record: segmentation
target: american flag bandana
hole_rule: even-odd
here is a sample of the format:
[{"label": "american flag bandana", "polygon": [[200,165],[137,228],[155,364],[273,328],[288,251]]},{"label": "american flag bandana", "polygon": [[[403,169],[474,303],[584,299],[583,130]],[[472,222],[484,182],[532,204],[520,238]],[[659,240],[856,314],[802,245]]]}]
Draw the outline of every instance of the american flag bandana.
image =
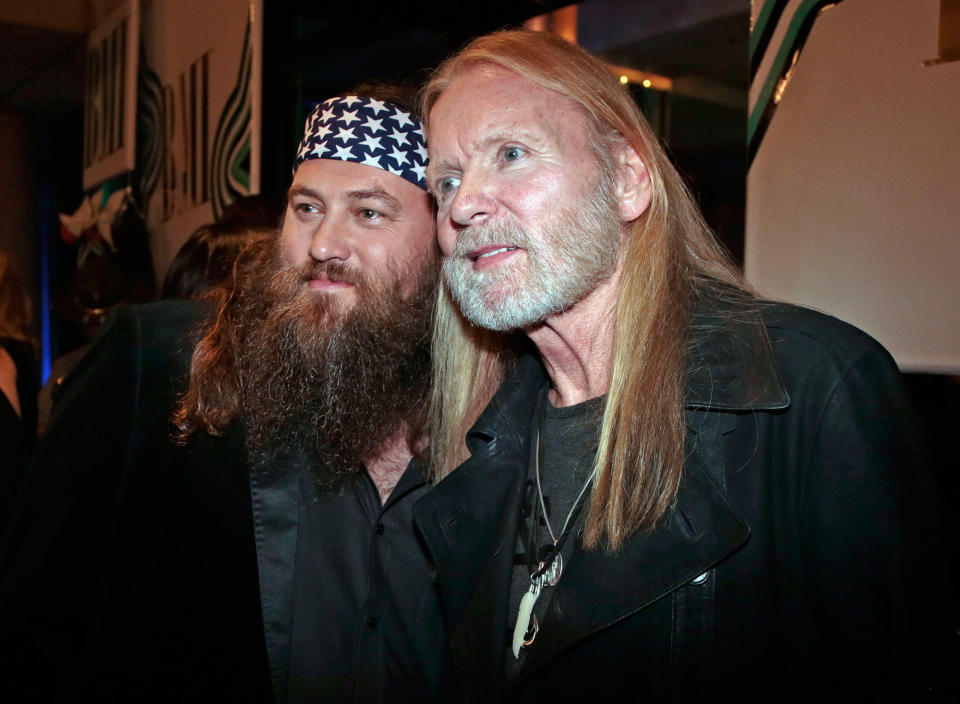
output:
[{"label": "american flag bandana", "polygon": [[420,121],[411,114],[391,103],[365,97],[346,96],[329,98],[317,106],[306,120],[305,129],[293,167],[294,174],[300,164],[307,160],[320,158],[347,161],[368,165],[388,171],[427,191],[425,171],[428,160],[425,135]]}]

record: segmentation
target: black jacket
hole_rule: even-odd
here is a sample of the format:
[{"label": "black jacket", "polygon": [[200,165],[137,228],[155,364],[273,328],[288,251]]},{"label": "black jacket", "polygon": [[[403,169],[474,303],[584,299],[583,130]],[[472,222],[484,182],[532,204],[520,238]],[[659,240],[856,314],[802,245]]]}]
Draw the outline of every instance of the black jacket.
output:
[{"label": "black jacket", "polygon": [[766,304],[755,311],[700,312],[693,324],[703,335],[691,354],[686,394],[687,460],[675,508],[654,532],[633,535],[617,554],[576,549],[556,587],[515,689],[507,692],[504,675],[513,614],[506,614],[523,484],[527,473],[531,412],[545,373],[534,355],[522,357],[467,437],[471,457],[419,503],[414,512],[437,572],[444,608],[452,631],[451,650],[459,683],[468,702],[609,701],[608,695],[633,701],[872,700],[893,698],[905,688],[919,695],[935,684],[933,633],[946,624],[941,583],[943,555],[937,551],[931,491],[899,374],[891,358],[875,341],[840,321],[797,307]]},{"label": "black jacket", "polygon": [[170,411],[185,386],[192,342],[190,331],[205,311],[197,303],[178,301],[120,310],[92,350],[67,379],[51,423],[31,465],[0,558],[0,701],[32,700],[265,702],[272,699],[261,609],[249,478],[242,438],[235,431],[220,439],[200,435],[188,448],[170,443]]},{"label": "black jacket", "polygon": [[[121,309],[68,380],[48,430],[29,469],[7,539],[0,548],[0,702],[31,700],[122,702],[278,702],[307,700],[327,683],[291,679],[295,594],[300,593],[313,617],[352,598],[352,593],[330,595],[338,580],[295,583],[299,532],[311,499],[308,458],[296,456],[276,467],[250,462],[240,421],[219,439],[200,432],[184,447],[171,442],[171,411],[186,386],[197,325],[209,310],[197,302],[172,301]],[[360,563],[380,572],[357,574],[371,601],[357,605],[357,642],[363,641],[363,656],[346,648],[356,671],[317,668],[321,674],[342,677],[333,688],[349,692],[355,676],[364,678],[354,691],[359,701],[379,700],[382,690],[406,682],[408,691],[385,694],[394,702],[443,696],[443,631],[428,571],[409,528],[409,506],[403,505],[368,526],[375,547],[356,549],[358,531],[342,541],[336,532],[311,536],[315,543],[333,537],[332,556],[343,545],[354,545],[353,553],[334,566],[344,568]],[[423,481],[409,471],[390,498],[393,506],[422,487]],[[323,643],[350,626],[349,616],[330,622],[331,633],[319,633],[318,657],[324,657]],[[365,618],[367,608],[377,612],[378,629]],[[395,658],[389,648],[406,647],[402,658]],[[419,631],[404,641],[412,622]]]}]

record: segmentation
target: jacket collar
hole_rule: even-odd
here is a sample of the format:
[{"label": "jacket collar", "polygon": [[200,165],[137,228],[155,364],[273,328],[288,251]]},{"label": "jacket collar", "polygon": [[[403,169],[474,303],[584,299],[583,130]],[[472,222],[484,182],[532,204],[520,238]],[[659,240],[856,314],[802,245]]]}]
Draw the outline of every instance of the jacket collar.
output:
[{"label": "jacket collar", "polygon": [[789,396],[780,377],[770,339],[760,314],[764,304],[756,302],[754,309],[740,310],[701,306],[695,309],[691,326],[692,341],[689,349],[685,393],[687,408],[736,411],[785,409],[789,404]]}]

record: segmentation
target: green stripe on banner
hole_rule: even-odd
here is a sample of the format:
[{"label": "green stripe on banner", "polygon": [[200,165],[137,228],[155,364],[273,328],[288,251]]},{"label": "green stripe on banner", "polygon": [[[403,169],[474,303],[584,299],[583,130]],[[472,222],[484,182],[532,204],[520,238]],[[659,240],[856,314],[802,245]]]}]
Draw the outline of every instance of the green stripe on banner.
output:
[{"label": "green stripe on banner", "polygon": [[762,36],[766,34],[768,25],[774,15],[779,16],[780,12],[775,10],[782,11],[782,7],[786,3],[782,0],[765,0],[760,12],[754,24],[753,29],[750,35],[749,48],[751,59],[756,52]]},{"label": "green stripe on banner", "polygon": [[250,184],[250,173],[243,167],[243,163],[250,154],[250,136],[248,134],[242,143],[233,160],[230,172],[234,180],[242,185],[245,189],[249,190]]},{"label": "green stripe on banner", "polygon": [[225,208],[239,197],[249,193],[250,175],[243,167],[243,162],[250,150],[250,112],[249,83],[252,70],[252,49],[250,43],[250,24],[248,20],[237,80],[221,114],[215,135],[211,173],[210,171],[212,204],[215,218],[219,218]]},{"label": "green stripe on banner", "polygon": [[761,90],[753,110],[749,116],[747,139],[748,143],[752,142],[762,116],[771,100],[776,87],[783,75],[785,66],[795,50],[795,44],[803,26],[811,13],[824,4],[823,0],[805,0],[791,20],[786,33]]}]

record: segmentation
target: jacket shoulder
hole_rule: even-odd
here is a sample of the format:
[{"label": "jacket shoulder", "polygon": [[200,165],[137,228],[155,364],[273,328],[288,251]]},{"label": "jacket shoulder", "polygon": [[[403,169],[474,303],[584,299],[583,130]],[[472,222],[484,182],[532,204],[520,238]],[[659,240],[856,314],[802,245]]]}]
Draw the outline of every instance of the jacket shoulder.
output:
[{"label": "jacket shoulder", "polygon": [[848,367],[866,356],[876,355],[894,364],[891,356],[879,342],[862,330],[831,315],[798,305],[763,301],[761,305],[761,315],[773,348],[778,358],[803,356],[813,363],[832,362],[842,367]]},{"label": "jacket shoulder", "polygon": [[130,331],[138,342],[151,344],[168,343],[176,347],[180,347],[191,338],[195,328],[214,311],[207,302],[188,300],[164,300],[151,303],[127,306],[118,309],[111,318],[111,327]]}]

